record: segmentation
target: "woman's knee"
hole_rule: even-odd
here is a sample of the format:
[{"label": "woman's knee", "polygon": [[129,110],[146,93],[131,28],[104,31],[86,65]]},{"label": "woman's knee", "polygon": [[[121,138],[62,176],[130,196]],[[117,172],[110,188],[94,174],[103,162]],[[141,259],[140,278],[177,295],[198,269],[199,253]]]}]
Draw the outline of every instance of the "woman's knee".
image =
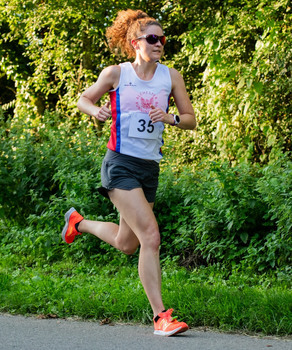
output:
[{"label": "woman's knee", "polygon": [[121,250],[124,254],[129,255],[133,255],[136,251],[138,247],[138,246],[134,247],[125,247],[122,249]]},{"label": "woman's knee", "polygon": [[153,250],[154,251],[158,251],[160,247],[161,240],[160,237],[160,233],[158,229],[159,228],[149,228],[142,236],[141,242],[141,246],[149,248]]},{"label": "woman's knee", "polygon": [[135,253],[139,245],[139,241],[137,240],[126,241],[118,239],[116,239],[116,246],[119,250],[127,255],[131,255]]}]

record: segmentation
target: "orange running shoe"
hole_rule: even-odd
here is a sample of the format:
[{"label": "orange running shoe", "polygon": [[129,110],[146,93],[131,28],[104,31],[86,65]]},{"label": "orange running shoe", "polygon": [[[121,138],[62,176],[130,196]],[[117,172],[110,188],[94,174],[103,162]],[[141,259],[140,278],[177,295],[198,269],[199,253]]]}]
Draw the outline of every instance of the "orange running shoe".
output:
[{"label": "orange running shoe", "polygon": [[158,314],[159,318],[156,322],[154,318],[154,334],[162,336],[169,336],[184,332],[188,330],[189,329],[188,325],[184,322],[180,322],[176,319],[171,317],[173,310],[174,309],[170,309],[166,311]]},{"label": "orange running shoe", "polygon": [[72,207],[70,210],[65,213],[65,221],[66,223],[62,231],[62,237],[65,242],[69,244],[73,242],[75,238],[76,235],[81,235],[82,233],[78,231],[77,232],[75,225],[83,220],[84,218]]}]

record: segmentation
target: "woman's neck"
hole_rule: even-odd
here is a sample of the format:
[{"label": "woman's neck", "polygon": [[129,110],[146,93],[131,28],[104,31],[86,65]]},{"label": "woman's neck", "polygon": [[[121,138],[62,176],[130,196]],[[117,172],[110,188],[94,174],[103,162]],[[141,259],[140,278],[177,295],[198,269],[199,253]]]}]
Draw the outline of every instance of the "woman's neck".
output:
[{"label": "woman's neck", "polygon": [[157,66],[157,62],[147,62],[140,60],[136,58],[136,59],[132,64],[133,67],[138,77],[143,80],[151,80],[153,77],[155,73]]}]

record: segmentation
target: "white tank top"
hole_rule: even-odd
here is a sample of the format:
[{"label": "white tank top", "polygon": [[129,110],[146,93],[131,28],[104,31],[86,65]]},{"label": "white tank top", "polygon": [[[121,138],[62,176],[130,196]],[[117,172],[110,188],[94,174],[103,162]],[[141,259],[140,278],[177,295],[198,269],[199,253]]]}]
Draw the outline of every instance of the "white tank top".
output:
[{"label": "white tank top", "polygon": [[112,118],[111,135],[107,147],[116,152],[144,159],[155,160],[159,162],[162,157],[161,147],[163,144],[162,136],[164,128],[164,123],[160,122],[152,124],[148,114],[152,105],[157,108],[161,108],[164,112],[168,111],[169,102],[171,91],[171,79],[169,69],[167,66],[157,63],[157,67],[153,77],[150,81],[145,81],[139,78],[130,62],[120,64],[121,70],[119,83],[116,89],[110,91]]}]

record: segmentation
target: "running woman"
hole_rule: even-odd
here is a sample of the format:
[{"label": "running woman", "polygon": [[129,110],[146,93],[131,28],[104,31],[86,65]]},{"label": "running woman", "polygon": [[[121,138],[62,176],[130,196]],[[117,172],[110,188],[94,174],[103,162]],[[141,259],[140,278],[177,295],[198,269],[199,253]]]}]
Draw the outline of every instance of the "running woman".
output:
[{"label": "running woman", "polygon": [[[77,105],[82,112],[103,122],[112,117],[111,133],[101,171],[102,185],[100,192],[110,199],[120,214],[119,226],[115,223],[85,220],[73,207],[65,215],[65,226],[62,233],[63,240],[68,243],[72,243],[77,235],[89,233],[108,243],[126,254],[133,254],[140,245],[138,269],[140,279],[153,311],[154,335],[168,336],[187,331],[188,325],[184,322],[180,322],[171,317],[173,309],[165,310],[161,293],[161,274],[159,253],[160,241],[160,233],[153,209],[158,182],[159,170],[159,163],[162,158],[161,147],[163,143],[162,134],[166,124],[183,129],[194,129],[196,125],[196,118],[181,75],[178,71],[159,63],[164,51],[166,40],[161,24],[140,10],[127,10],[119,12],[112,26],[108,28],[106,34],[110,48],[119,51],[133,61],[107,67],[101,73],[97,81],[82,94]],[[173,96],[179,115],[168,114],[169,97]],[[109,94],[111,100],[99,108],[96,104],[104,94]]]}]

